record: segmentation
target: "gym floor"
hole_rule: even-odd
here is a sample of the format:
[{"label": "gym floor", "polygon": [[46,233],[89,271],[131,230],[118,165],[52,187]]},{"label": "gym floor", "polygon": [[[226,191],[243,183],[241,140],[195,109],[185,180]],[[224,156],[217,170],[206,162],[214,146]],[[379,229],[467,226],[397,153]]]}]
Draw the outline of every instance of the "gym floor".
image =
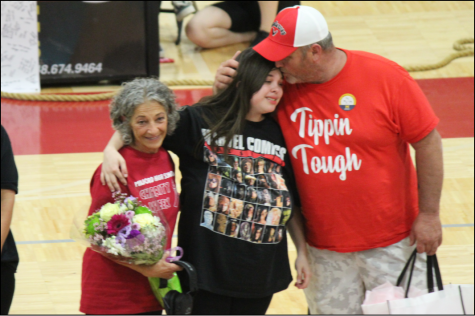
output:
[{"label": "gym floor", "polygon": [[[10,135],[20,176],[20,186],[16,201],[12,226],[21,260],[17,276],[17,286],[10,314],[78,314],[82,255],[85,249],[71,240],[69,230],[74,214],[90,205],[89,182],[93,172],[102,160],[102,150],[113,132],[108,115],[108,101],[81,103],[31,102],[2,99],[1,122]],[[438,253],[444,283],[473,283],[474,273],[474,63],[473,56],[455,60],[441,69],[411,73],[426,94],[440,120],[438,129],[443,137],[445,177],[441,205],[441,216],[444,227],[444,241]],[[302,1],[303,5],[312,6],[320,10],[327,20],[337,47],[373,52],[393,60],[404,66],[436,63],[454,51],[452,45],[455,40],[474,36],[474,1],[430,1],[382,1],[376,2]],[[181,43],[175,47],[177,32],[174,14],[161,13],[160,18],[160,42],[167,58],[172,58],[175,62],[161,65],[161,79],[212,79],[221,62],[233,56],[236,51],[245,49],[250,43],[242,43],[214,49],[199,49],[183,35]],[[305,295],[291,284],[288,289],[275,295],[267,314],[307,314]],[[181,105],[193,104],[203,96],[211,94],[210,87],[173,87]],[[73,86],[64,88],[43,88],[42,92],[70,92],[115,91],[117,86]],[[289,254],[292,266],[296,254],[294,246],[289,242]],[[200,9],[214,2],[201,1],[196,3]],[[162,6],[171,6],[167,1]]]}]

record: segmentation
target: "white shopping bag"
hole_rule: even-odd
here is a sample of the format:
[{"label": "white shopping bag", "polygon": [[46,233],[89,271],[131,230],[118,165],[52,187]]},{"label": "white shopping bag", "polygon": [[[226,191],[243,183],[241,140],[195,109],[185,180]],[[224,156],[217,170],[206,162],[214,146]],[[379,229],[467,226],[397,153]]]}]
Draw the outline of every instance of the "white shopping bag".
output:
[{"label": "white shopping bag", "polygon": [[470,315],[474,315],[474,285],[472,284],[462,284],[464,285],[459,285],[460,289],[461,289],[463,302],[464,306],[465,314]]},{"label": "white shopping bag", "polygon": [[417,297],[403,299],[390,301],[387,302],[389,314],[445,314],[460,315],[469,314],[468,310],[471,310],[471,314],[473,314],[473,285],[471,285],[471,305],[468,301],[464,301],[464,296],[467,298],[468,295],[463,295],[462,292],[466,290],[470,291],[470,288],[465,286],[463,291],[461,285],[448,284],[450,285],[445,285],[443,290],[425,294]]},{"label": "white shopping bag", "polygon": [[[389,314],[388,301],[401,300],[405,298],[405,291],[402,287],[393,285],[389,282],[387,282],[370,291],[366,291],[365,300],[363,303],[362,308],[363,314],[367,315],[372,314],[382,314],[384,315]],[[421,290],[410,286],[410,290],[408,292],[408,297],[416,297],[427,293],[427,290]]]},{"label": "white shopping bag", "polygon": [[[435,314],[474,314],[474,285],[443,285],[438,265],[436,255],[428,257],[427,266],[427,271],[428,289],[420,290],[410,287],[410,283],[416,258],[416,251],[414,251],[400,275],[397,282],[397,287],[388,282],[372,290],[366,292],[366,297],[364,302],[362,308],[364,314]],[[411,264],[409,280],[405,291],[400,285],[408,268]],[[437,287],[434,287],[432,275],[434,270],[437,283]]]}]

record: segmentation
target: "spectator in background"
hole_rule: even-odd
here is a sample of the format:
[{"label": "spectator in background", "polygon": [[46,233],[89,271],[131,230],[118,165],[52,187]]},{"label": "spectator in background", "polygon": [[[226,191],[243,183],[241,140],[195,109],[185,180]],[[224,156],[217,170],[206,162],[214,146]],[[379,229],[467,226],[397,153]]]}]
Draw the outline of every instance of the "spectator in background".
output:
[{"label": "spectator in background", "polygon": [[19,258],[14,239],[10,230],[15,196],[18,192],[18,174],[14,159],[12,148],[8,135],[2,125],[1,128],[1,315],[7,315],[12,302],[15,286],[15,280],[14,273],[15,273],[19,262]]},{"label": "spectator in background", "polygon": [[183,21],[184,18],[190,14],[191,14],[197,11],[193,5],[192,1],[171,1],[176,15],[176,19],[178,22]]},{"label": "spectator in background", "polygon": [[251,46],[254,46],[264,39],[269,35],[269,30],[278,11],[284,8],[299,4],[301,1],[224,1],[209,6],[197,12],[188,23],[185,30],[188,38],[197,45],[204,48],[214,48],[244,42],[248,42],[252,41]]}]

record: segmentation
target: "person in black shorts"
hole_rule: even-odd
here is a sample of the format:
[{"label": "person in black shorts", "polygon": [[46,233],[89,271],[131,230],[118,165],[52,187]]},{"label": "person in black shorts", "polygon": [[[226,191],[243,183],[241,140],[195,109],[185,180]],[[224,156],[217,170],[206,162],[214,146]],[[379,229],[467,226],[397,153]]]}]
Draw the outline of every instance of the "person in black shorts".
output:
[{"label": "person in black shorts", "polygon": [[18,191],[18,174],[14,159],[13,153],[8,135],[2,125],[1,128],[1,314],[4,315],[8,314],[12,302],[15,286],[15,279],[14,274],[18,266],[19,258],[17,250],[10,227],[15,196]]},{"label": "person in black shorts", "polygon": [[257,44],[268,36],[268,32],[277,13],[284,8],[300,4],[300,1],[227,1],[216,3],[197,12],[188,23],[185,30],[188,38],[197,45],[204,48],[214,48],[237,43],[250,41],[252,46]]}]

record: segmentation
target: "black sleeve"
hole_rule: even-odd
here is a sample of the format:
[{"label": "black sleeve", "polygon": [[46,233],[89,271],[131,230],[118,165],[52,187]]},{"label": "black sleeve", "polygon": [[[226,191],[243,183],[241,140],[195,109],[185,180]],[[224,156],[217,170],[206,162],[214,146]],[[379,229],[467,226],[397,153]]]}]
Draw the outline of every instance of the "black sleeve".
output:
[{"label": "black sleeve", "polygon": [[198,157],[202,152],[202,141],[203,139],[201,130],[202,122],[201,114],[200,110],[192,106],[184,106],[179,111],[180,117],[175,130],[171,135],[167,135],[162,146],[167,150],[169,150],[181,157],[186,155],[189,156]]},{"label": "black sleeve", "polygon": [[5,130],[3,126],[1,126],[1,189],[6,189],[14,191],[16,193],[18,193],[18,174],[14,159],[13,153],[9,137]]}]

